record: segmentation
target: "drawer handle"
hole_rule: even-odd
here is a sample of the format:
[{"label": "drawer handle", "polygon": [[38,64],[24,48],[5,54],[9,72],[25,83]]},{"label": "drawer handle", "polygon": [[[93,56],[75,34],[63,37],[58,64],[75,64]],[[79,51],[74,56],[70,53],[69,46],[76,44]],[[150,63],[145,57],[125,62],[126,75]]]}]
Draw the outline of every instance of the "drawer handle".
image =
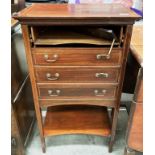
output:
[{"label": "drawer handle", "polygon": [[59,73],[55,73],[53,77],[51,77],[53,76],[49,73],[46,74],[47,79],[51,81],[58,80],[58,79],[60,76],[60,74]]},{"label": "drawer handle", "polygon": [[107,90],[104,89],[100,91],[96,89],[97,90],[94,90],[95,97],[96,96],[104,96],[106,94]]},{"label": "drawer handle", "polygon": [[107,73],[97,73],[94,75],[98,78],[108,78],[109,76],[109,74]]},{"label": "drawer handle", "polygon": [[48,94],[49,96],[54,97],[59,96],[61,91],[59,90],[54,90],[56,91],[50,90],[48,90]]},{"label": "drawer handle", "polygon": [[115,41],[115,38],[114,38],[110,47],[108,54],[97,54],[96,57],[97,60],[100,60],[103,59],[101,60],[110,59],[110,55],[112,51]]},{"label": "drawer handle", "polygon": [[58,55],[56,54],[53,55],[53,59],[50,60],[48,55],[46,53],[44,56],[45,61],[49,63],[51,63],[52,61],[52,63],[57,61],[58,57]]}]

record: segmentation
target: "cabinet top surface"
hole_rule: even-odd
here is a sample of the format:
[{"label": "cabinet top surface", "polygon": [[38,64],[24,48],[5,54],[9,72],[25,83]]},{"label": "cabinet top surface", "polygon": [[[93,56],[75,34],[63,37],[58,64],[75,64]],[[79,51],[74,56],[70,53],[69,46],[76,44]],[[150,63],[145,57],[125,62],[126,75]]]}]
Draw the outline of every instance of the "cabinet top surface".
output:
[{"label": "cabinet top surface", "polygon": [[64,19],[62,20],[68,19],[72,19],[76,20],[81,19],[101,19],[110,21],[115,20],[115,21],[120,20],[130,21],[134,22],[134,21],[139,19],[141,17],[135,13],[131,10],[125,7],[120,4],[74,4],[33,4],[33,5],[29,7],[14,15],[14,18],[20,20],[20,21],[24,20],[28,20],[37,19],[37,20],[42,19],[51,20],[55,19],[59,20]]}]

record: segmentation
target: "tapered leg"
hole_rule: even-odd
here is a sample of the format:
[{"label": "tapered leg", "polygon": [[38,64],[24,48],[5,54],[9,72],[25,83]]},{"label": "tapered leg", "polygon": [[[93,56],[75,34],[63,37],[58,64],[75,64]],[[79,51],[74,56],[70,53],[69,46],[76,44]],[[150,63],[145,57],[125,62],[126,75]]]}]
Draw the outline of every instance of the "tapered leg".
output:
[{"label": "tapered leg", "polygon": [[45,154],[46,150],[45,138],[41,138],[41,142],[43,154],[44,152]]},{"label": "tapered leg", "polygon": [[[41,145],[43,153],[47,152],[46,151],[46,149],[45,138],[43,132],[43,124],[42,126],[43,122],[41,113],[41,109],[39,107],[38,112],[37,114],[36,112],[37,121],[40,135],[41,143]],[[36,109],[36,111],[37,111],[37,110]]]},{"label": "tapered leg", "polygon": [[112,152],[112,148],[114,143],[114,140],[116,131],[117,123],[118,115],[118,111],[115,107],[113,114],[112,123],[112,130],[109,144],[109,153]]},{"label": "tapered leg", "polygon": [[114,113],[114,108],[112,108],[111,115],[112,120],[113,119]]},{"label": "tapered leg", "polygon": [[38,126],[40,134],[41,144],[43,153],[47,152],[46,151],[46,149],[45,138],[43,132],[43,122],[41,112],[41,107],[40,109],[39,107],[38,112],[36,115],[38,123]]}]

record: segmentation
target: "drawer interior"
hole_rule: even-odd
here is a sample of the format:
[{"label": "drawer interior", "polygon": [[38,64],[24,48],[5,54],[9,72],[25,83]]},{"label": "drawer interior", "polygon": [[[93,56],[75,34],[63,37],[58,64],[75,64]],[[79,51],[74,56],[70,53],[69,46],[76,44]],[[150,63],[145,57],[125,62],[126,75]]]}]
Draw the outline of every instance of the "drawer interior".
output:
[{"label": "drawer interior", "polygon": [[105,47],[111,46],[111,45],[114,40],[114,46],[121,46],[121,45],[123,41],[123,33],[124,27],[122,26],[107,26],[97,27],[83,26],[79,27],[71,26],[34,26],[30,28],[33,46],[62,46],[60,47],[67,46],[67,47],[74,46],[84,46],[107,46]]}]

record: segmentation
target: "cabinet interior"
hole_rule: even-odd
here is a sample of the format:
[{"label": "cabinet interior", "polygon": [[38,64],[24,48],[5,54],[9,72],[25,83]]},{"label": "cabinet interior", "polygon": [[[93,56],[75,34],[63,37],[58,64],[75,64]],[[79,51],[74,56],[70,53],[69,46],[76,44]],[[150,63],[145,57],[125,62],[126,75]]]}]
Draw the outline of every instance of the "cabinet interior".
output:
[{"label": "cabinet interior", "polygon": [[30,32],[31,36],[32,46],[43,46],[62,47],[78,47],[79,45],[85,47],[89,46],[93,47],[110,47],[113,41],[113,39],[115,39],[114,43],[114,47],[120,47],[123,45],[124,33],[124,29],[126,29],[122,26],[77,26],[79,27],[71,26],[31,26],[30,28]]}]

